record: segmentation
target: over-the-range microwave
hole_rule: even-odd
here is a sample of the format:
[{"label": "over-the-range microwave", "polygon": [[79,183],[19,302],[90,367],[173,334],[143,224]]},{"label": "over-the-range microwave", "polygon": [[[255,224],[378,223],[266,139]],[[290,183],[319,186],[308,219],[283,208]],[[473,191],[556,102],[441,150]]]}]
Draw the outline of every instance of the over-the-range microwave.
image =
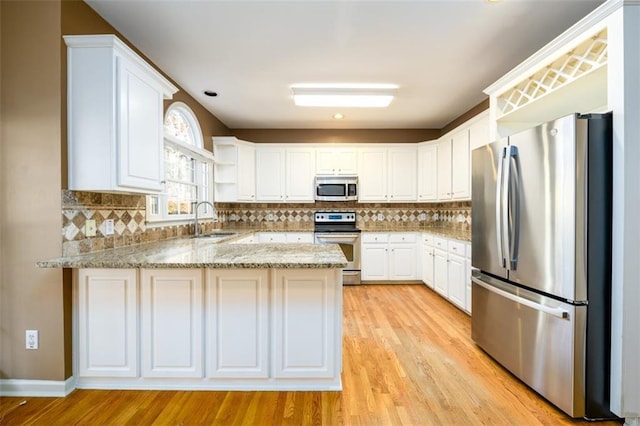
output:
[{"label": "over-the-range microwave", "polygon": [[315,176],[315,199],[321,201],[346,201],[357,200],[358,190],[358,180],[357,176]]}]

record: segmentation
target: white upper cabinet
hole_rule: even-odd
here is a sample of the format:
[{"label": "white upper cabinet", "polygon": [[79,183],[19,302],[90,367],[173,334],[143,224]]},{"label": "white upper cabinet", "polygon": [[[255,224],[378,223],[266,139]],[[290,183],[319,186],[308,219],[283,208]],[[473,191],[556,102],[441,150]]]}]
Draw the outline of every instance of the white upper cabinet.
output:
[{"label": "white upper cabinet", "polygon": [[451,139],[452,149],[451,180],[451,198],[456,199],[466,199],[470,198],[470,162],[469,139],[469,131],[466,129],[455,134]]},{"label": "white upper cabinet", "polygon": [[148,193],[160,192],[163,188],[164,173],[163,128],[163,99],[170,99],[178,89],[116,37],[112,35],[93,35],[89,36],[66,36],[68,73],[67,79],[68,97],[68,185],[71,190],[114,191]]},{"label": "white upper cabinet", "polygon": [[285,201],[290,202],[314,202],[314,177],[313,166],[315,162],[315,153],[313,149],[309,148],[286,148]]},{"label": "white upper cabinet", "polygon": [[357,152],[355,148],[349,147],[333,147],[331,148],[318,148],[316,151],[316,167],[315,171],[317,175],[357,175]]},{"label": "white upper cabinet", "polygon": [[256,151],[256,200],[271,202],[314,202],[314,176],[315,152],[313,148],[286,148],[275,146],[257,146]]},{"label": "white upper cabinet", "polygon": [[491,143],[489,132],[489,121],[488,110],[478,115],[479,119],[472,124],[469,128],[469,138],[470,152],[477,148],[485,145]]},{"label": "white upper cabinet", "polygon": [[402,146],[403,147],[391,148],[367,147],[360,150],[358,167],[359,173],[359,193],[358,198],[359,202],[382,201],[392,202],[417,201],[417,163],[415,146],[410,147]]},{"label": "white upper cabinet", "polygon": [[452,142],[448,136],[439,140],[437,151],[438,164],[437,171],[437,177],[438,199],[441,200],[447,200],[451,199],[451,195],[452,189],[451,182],[452,150],[451,152]]},{"label": "white upper cabinet", "polygon": [[388,201],[395,202],[416,201],[417,197],[417,166],[416,147],[409,148],[397,148],[389,149],[388,155],[389,159]]},{"label": "white upper cabinet", "polygon": [[358,171],[359,169],[358,180],[359,188],[358,201],[362,202],[377,201],[387,201],[387,148],[372,148],[368,147],[362,149],[359,153],[359,158]]},{"label": "white upper cabinet", "polygon": [[418,148],[418,201],[433,201],[437,200],[438,194],[437,182],[438,160],[437,154],[438,150],[438,142],[430,142],[428,143],[422,143]]},{"label": "white upper cabinet", "polygon": [[282,148],[258,147],[256,150],[256,197],[257,201],[284,202],[285,184],[285,150]]},{"label": "white upper cabinet", "polygon": [[247,202],[255,201],[256,194],[255,163],[255,148],[247,144],[238,144],[238,151],[237,182],[237,200]]}]

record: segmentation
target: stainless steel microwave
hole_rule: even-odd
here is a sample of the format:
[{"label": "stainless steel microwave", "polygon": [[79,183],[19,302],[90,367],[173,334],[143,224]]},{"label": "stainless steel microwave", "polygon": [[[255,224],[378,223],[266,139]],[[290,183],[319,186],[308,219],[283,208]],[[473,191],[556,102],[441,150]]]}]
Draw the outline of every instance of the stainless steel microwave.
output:
[{"label": "stainless steel microwave", "polygon": [[358,180],[357,176],[316,176],[315,181],[315,199],[321,201],[346,201],[357,200],[358,192]]}]

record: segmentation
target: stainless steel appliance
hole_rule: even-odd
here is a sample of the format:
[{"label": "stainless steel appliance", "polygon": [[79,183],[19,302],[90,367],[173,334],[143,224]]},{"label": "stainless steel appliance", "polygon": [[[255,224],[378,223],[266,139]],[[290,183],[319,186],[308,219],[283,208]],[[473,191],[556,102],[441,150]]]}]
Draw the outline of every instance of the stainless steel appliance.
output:
[{"label": "stainless steel appliance", "polygon": [[612,141],[611,113],[567,116],[473,150],[472,159],[472,338],[481,348],[540,394],[571,416],[593,419],[615,417],[609,410],[611,280]]},{"label": "stainless steel appliance", "polygon": [[361,271],[360,242],[361,230],[356,227],[356,216],[355,212],[347,212],[319,211],[314,214],[314,235],[316,244],[326,244],[330,243],[339,244],[348,262],[347,267],[343,269],[343,285],[355,285],[361,283]]},{"label": "stainless steel appliance", "polygon": [[357,176],[316,176],[315,181],[315,199],[321,201],[353,201],[357,200],[358,192],[358,180]]}]

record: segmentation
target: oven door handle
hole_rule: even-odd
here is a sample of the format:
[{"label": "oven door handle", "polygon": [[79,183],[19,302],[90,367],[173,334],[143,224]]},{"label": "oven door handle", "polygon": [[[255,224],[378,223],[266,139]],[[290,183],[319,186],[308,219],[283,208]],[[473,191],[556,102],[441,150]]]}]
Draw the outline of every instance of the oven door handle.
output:
[{"label": "oven door handle", "polygon": [[342,233],[323,233],[321,234],[315,234],[316,239],[321,242],[330,243],[354,243],[360,236],[360,234],[352,233],[354,234]]}]

